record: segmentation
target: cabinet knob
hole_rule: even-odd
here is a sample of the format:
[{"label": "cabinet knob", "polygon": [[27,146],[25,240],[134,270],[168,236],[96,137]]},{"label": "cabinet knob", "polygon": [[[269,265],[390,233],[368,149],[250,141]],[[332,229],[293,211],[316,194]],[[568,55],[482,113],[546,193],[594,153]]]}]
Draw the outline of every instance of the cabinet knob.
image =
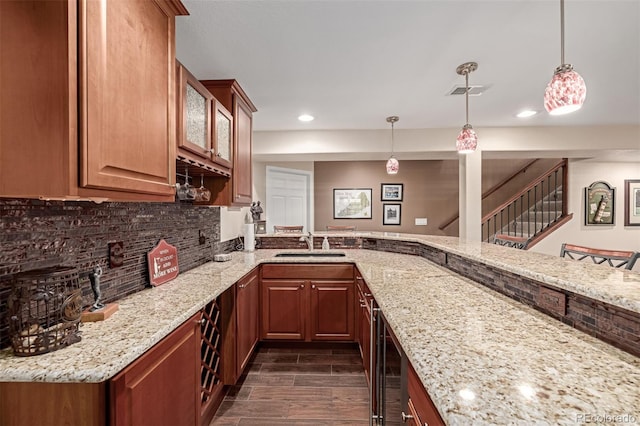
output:
[{"label": "cabinet knob", "polygon": [[215,154],[215,150],[216,149],[212,148],[207,151],[208,152],[212,154]]},{"label": "cabinet knob", "polygon": [[314,285],[312,285],[312,289],[315,289],[317,287]]},{"label": "cabinet knob", "polygon": [[303,284],[301,284],[300,287],[302,289],[306,286]]},{"label": "cabinet knob", "polygon": [[414,419],[414,416],[413,416],[409,414],[405,414],[404,411],[400,414],[402,415],[402,419],[403,423],[406,423],[408,419],[409,420]]},{"label": "cabinet knob", "polygon": [[198,321],[195,322],[201,325],[202,326],[203,326],[207,324],[207,319],[203,317],[204,318],[202,318]]},{"label": "cabinet knob", "polygon": [[221,157],[221,153],[217,153],[216,155],[217,157]]}]

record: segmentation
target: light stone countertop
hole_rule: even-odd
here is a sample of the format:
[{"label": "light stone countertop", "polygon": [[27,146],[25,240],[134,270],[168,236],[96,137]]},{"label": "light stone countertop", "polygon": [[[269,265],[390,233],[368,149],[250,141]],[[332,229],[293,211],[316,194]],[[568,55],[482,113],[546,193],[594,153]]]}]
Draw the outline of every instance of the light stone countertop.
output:
[{"label": "light stone countertop", "polygon": [[[292,250],[259,250],[253,253],[233,253],[231,261],[222,263],[212,262],[182,274],[167,284],[140,292],[119,301],[120,310],[103,323],[83,324],[83,341],[46,355],[23,358],[13,356],[10,350],[0,351],[0,381],[101,382],[112,377],[257,265],[264,262],[353,262],[358,266],[398,340],[445,421],[450,425],[487,424],[580,424],[581,415],[633,416],[640,424],[640,359],[624,352],[421,258],[414,256],[366,250],[346,250],[346,258],[272,258],[275,253]],[[479,244],[478,251],[500,257],[508,264],[526,256],[516,250],[502,247],[495,252]],[[639,274],[627,273],[622,275],[638,280]],[[506,256],[508,250],[519,254]],[[457,247],[473,247],[460,243]]]}]

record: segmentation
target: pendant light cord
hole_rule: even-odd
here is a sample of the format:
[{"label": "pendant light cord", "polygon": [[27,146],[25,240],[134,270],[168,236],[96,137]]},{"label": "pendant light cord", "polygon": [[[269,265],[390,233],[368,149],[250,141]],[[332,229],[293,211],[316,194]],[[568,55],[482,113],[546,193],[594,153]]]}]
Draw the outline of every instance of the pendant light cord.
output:
[{"label": "pendant light cord", "polygon": [[560,0],[560,5],[561,9],[560,13],[561,21],[561,65],[565,65],[564,44],[564,0]]},{"label": "pendant light cord", "polygon": [[393,157],[394,151],[394,121],[391,122],[392,130],[392,151],[391,153]]},{"label": "pendant light cord", "polygon": [[469,89],[468,78],[469,72],[468,69],[465,73],[465,79],[466,89],[465,93],[466,103],[466,123],[468,126],[469,122],[469,118],[468,120],[469,114]]}]

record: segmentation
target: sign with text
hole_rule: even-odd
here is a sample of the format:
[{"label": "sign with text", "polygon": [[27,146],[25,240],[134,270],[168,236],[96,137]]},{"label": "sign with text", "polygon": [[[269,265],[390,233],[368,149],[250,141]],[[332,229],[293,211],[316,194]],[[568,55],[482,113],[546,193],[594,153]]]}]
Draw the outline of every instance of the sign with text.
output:
[{"label": "sign with text", "polygon": [[148,253],[148,267],[151,286],[157,286],[165,283],[177,277],[179,271],[178,266],[178,262],[177,249],[162,239],[155,248]]}]

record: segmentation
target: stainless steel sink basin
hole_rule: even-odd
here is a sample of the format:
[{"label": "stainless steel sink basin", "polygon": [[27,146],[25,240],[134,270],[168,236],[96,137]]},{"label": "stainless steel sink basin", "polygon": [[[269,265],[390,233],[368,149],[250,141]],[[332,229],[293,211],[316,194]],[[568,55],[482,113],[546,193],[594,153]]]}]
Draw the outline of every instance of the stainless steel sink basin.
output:
[{"label": "stainless steel sink basin", "polygon": [[274,257],[344,257],[347,255],[343,252],[285,252],[281,253],[277,253]]}]

